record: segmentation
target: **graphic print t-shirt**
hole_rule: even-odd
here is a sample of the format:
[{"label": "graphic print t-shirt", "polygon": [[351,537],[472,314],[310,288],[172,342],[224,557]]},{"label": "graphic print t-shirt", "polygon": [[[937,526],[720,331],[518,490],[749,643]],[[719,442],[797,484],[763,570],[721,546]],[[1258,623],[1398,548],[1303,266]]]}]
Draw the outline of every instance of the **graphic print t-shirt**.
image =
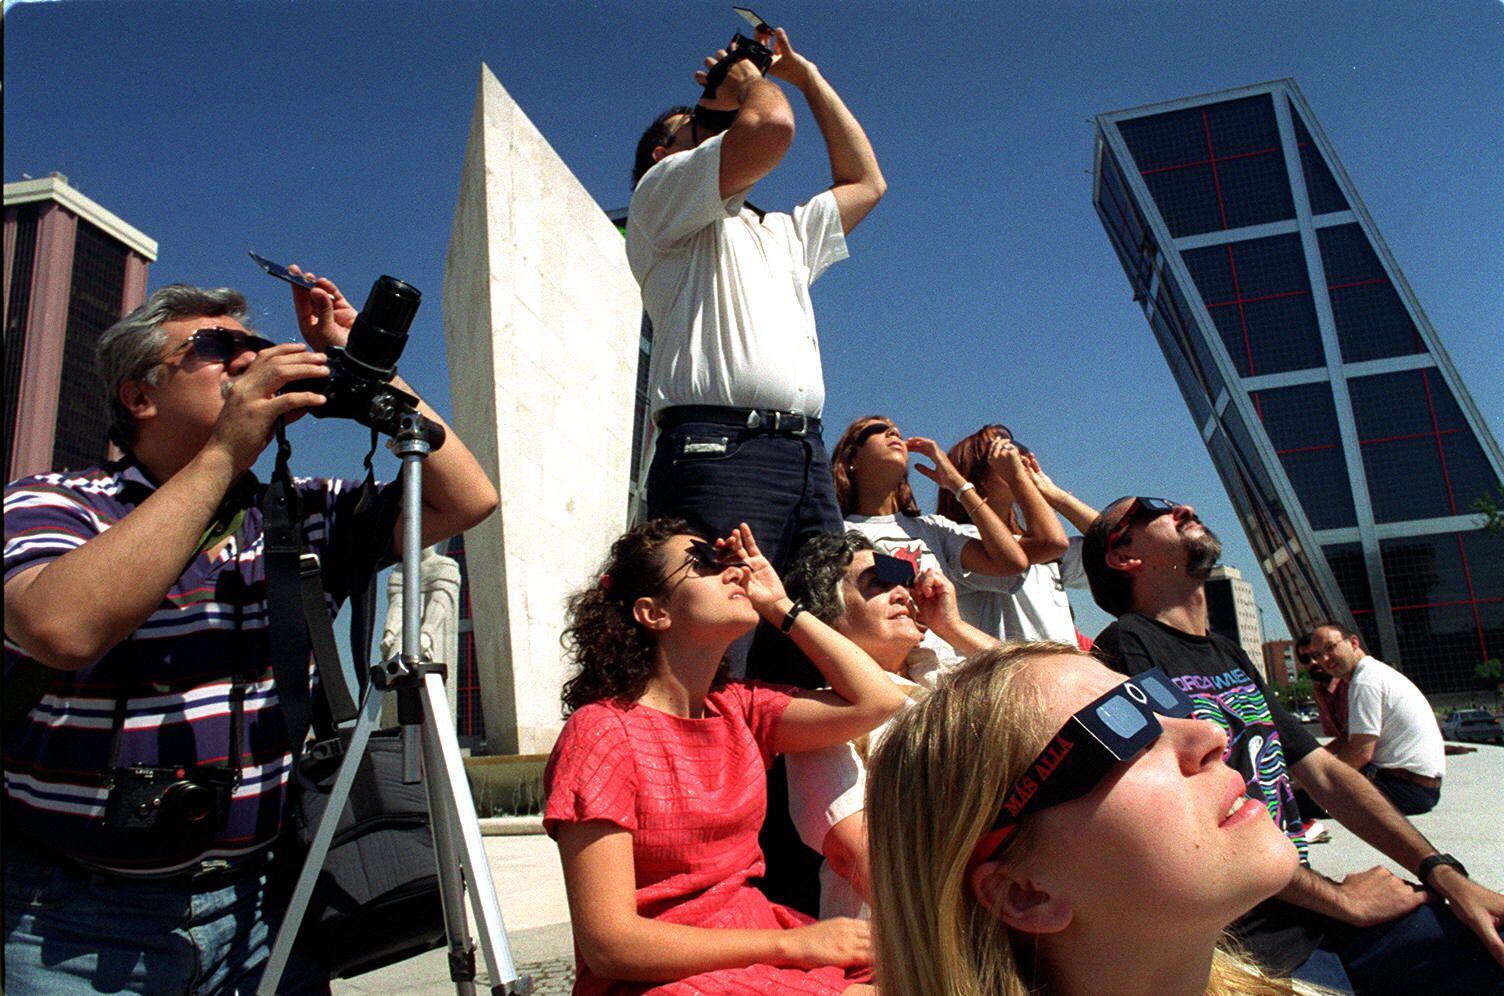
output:
[{"label": "graphic print t-shirt", "polygon": [[[1243,775],[1250,796],[1264,800],[1274,821],[1294,841],[1303,864],[1307,863],[1307,846],[1287,767],[1319,747],[1317,741],[1269,692],[1239,645],[1218,634],[1198,638],[1137,613],[1128,613],[1098,636],[1094,653],[1113,669],[1131,676],[1158,666],[1195,702],[1195,717],[1213,722],[1226,730],[1229,742],[1224,761]],[[1323,932],[1317,915],[1277,900],[1268,900],[1243,917],[1234,927],[1257,960],[1282,974],[1304,961],[1319,942]]]}]

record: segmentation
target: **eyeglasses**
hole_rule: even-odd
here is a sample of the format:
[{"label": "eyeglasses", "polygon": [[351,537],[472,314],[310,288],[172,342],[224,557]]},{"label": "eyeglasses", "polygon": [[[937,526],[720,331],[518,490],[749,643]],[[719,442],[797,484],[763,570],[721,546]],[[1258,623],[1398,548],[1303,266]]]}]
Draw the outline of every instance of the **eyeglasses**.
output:
[{"label": "eyeglasses", "polygon": [[974,866],[995,854],[1025,816],[1087,795],[1120,764],[1130,761],[1157,740],[1164,730],[1157,717],[1187,718],[1193,714],[1194,702],[1157,667],[1130,678],[1071,716],[1005,797],[996,820],[974,847],[967,867]]},{"label": "eyeglasses", "polygon": [[195,331],[181,344],[165,356],[162,362],[179,353],[190,351],[198,358],[206,362],[217,363],[227,363],[242,351],[258,352],[274,345],[270,340],[242,330],[222,327],[210,327]]},{"label": "eyeglasses", "polygon": [[874,553],[874,570],[876,580],[889,589],[896,586],[912,588],[917,574],[917,567],[914,561],[879,553]]},{"label": "eyeglasses", "polygon": [[[712,543],[701,539],[691,539],[689,554],[685,561],[661,579],[660,586],[675,589],[692,573],[701,577],[711,577],[718,576],[729,567],[745,566],[744,562],[724,560]],[[670,582],[682,572],[683,576],[670,587]]]},{"label": "eyeglasses", "polygon": [[1111,548],[1123,537],[1136,520],[1156,518],[1161,515],[1172,513],[1181,503],[1169,499],[1139,496],[1134,498],[1120,519],[1118,525],[1108,534],[1107,547]]}]

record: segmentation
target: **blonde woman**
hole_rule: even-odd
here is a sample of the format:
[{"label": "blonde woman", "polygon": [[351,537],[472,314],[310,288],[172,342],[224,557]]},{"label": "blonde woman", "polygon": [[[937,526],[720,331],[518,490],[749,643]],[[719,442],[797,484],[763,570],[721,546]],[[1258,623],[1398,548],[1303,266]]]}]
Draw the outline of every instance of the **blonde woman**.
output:
[{"label": "blonde woman", "polygon": [[878,974],[885,992],[988,996],[1022,996],[1026,993],[1290,993],[1289,982],[1271,980],[1217,946],[1225,924],[1288,883],[1297,865],[1296,851],[1259,801],[1246,795],[1243,778],[1222,762],[1225,734],[1213,724],[1189,718],[1192,703],[1172,681],[1153,671],[1128,680],[1062,644],[1026,642],[974,655],[924,700],[901,713],[871,759],[868,803]]}]

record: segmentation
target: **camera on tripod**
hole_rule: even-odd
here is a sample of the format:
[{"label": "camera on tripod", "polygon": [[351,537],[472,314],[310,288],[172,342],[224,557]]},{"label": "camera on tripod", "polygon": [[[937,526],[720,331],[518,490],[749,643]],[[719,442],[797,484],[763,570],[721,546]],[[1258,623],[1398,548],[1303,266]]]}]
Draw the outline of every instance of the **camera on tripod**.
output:
[{"label": "camera on tripod", "polygon": [[227,821],[231,794],[238,779],[238,770],[226,767],[168,767],[133,766],[116,768],[109,781],[104,826],[118,830],[180,834],[211,835],[223,829]]},{"label": "camera on tripod", "polygon": [[[289,383],[283,393],[307,391],[326,396],[326,404],[309,410],[317,418],[339,417],[351,419],[392,437],[398,433],[402,415],[416,411],[417,399],[389,383],[396,373],[397,362],[406,346],[410,325],[421,302],[421,293],[412,285],[385,274],[375,281],[366,301],[351,327],[346,346],[328,348],[330,375],[326,378],[313,378]],[[436,450],[444,441],[443,426],[425,421],[428,444]]]}]

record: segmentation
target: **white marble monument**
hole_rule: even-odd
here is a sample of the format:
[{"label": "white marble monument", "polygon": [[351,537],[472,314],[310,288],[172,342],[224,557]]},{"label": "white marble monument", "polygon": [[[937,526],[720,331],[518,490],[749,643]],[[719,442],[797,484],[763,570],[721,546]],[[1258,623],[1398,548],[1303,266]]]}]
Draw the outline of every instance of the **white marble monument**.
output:
[{"label": "white marble monument", "polygon": [[560,639],[567,595],[592,577],[609,544],[625,527],[641,303],[619,232],[486,66],[482,67],[448,253],[442,297],[455,428],[478,457],[502,493],[499,511],[466,535],[466,554],[488,753],[542,753],[550,749],[561,726],[559,690],[566,676]]}]

